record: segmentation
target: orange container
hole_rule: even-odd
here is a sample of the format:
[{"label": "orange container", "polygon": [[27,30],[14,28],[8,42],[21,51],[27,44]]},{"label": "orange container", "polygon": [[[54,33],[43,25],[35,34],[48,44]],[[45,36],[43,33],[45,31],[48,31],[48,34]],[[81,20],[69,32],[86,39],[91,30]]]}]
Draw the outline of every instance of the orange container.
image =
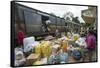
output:
[{"label": "orange container", "polygon": [[64,40],[62,43],[62,48],[64,51],[65,53],[67,50],[67,41]]}]

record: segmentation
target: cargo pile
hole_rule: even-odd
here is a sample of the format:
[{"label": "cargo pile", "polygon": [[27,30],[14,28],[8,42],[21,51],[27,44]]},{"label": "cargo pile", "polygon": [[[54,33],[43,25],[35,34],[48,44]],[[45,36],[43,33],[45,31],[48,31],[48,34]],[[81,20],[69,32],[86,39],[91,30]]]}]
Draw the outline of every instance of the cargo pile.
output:
[{"label": "cargo pile", "polygon": [[86,46],[85,42],[82,38],[81,40],[78,34],[73,34],[73,35],[72,37],[69,33],[66,37],[64,34],[61,38],[55,38],[51,36],[46,37],[44,40],[37,41],[36,42],[34,37],[29,37],[24,39],[24,48],[23,52],[22,50],[23,54],[27,54],[28,52],[28,55],[24,58],[26,58],[25,61],[25,65],[36,65],[49,64],[53,64],[66,63],[70,63],[70,57],[72,57],[76,63],[78,61],[76,60],[81,60],[82,58],[82,48],[81,50],[82,46],[84,49]]}]

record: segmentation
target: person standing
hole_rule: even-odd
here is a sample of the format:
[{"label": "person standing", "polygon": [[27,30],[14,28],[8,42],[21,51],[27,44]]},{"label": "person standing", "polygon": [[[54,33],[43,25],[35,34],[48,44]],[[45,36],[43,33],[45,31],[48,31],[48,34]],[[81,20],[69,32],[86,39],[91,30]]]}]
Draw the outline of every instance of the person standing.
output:
[{"label": "person standing", "polygon": [[89,55],[89,61],[92,61],[92,59],[96,46],[96,38],[93,31],[91,30],[90,29],[86,37],[86,42]]},{"label": "person standing", "polygon": [[23,30],[22,31],[22,27],[20,27],[17,33],[17,42],[19,47],[22,46],[23,48],[23,39],[25,38],[25,34]]}]

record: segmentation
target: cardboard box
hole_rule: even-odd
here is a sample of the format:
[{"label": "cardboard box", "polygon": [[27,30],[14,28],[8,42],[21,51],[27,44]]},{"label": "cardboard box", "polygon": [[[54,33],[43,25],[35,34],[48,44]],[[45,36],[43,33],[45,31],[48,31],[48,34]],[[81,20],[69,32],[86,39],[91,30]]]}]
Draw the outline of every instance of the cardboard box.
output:
[{"label": "cardboard box", "polygon": [[26,65],[32,65],[33,63],[34,62],[38,60],[40,55],[38,54],[33,53],[29,55],[26,59]]}]

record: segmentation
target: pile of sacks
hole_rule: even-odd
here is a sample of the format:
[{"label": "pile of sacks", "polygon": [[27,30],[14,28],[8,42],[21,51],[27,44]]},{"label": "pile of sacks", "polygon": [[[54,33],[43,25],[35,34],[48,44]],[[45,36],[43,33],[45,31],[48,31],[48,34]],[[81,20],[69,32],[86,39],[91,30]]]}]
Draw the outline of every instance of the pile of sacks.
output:
[{"label": "pile of sacks", "polygon": [[50,41],[41,41],[40,44],[35,47],[35,53],[41,55],[41,57],[47,57],[51,55],[52,51],[52,46]]}]

